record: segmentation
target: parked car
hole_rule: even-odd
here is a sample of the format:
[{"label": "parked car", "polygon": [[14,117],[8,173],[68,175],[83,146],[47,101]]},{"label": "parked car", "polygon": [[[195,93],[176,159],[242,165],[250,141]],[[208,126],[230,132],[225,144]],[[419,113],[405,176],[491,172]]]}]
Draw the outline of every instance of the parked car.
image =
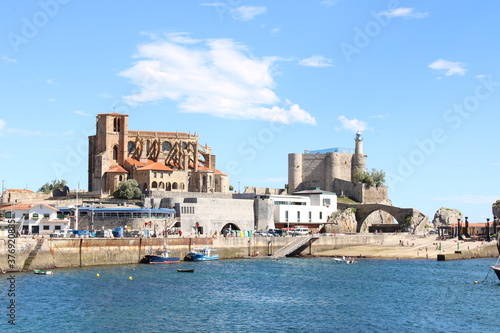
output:
[{"label": "parked car", "polygon": [[290,235],[295,236],[304,236],[309,234],[309,229],[306,227],[297,227],[293,229],[289,232]]},{"label": "parked car", "polygon": [[275,236],[283,236],[285,232],[285,230],[279,229],[269,229],[269,233],[270,232],[275,234]]}]

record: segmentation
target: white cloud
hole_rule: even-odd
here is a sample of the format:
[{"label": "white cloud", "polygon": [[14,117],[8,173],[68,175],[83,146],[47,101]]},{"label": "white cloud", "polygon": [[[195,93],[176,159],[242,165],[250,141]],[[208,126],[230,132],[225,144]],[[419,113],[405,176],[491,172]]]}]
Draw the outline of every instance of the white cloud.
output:
[{"label": "white cloud", "polygon": [[341,0],[324,0],[320,2],[322,3],[321,4],[327,7],[331,7],[333,6]]},{"label": "white cloud", "polygon": [[342,127],[340,128],[337,127],[334,129],[339,130],[344,129],[353,132],[361,131],[362,132],[368,129],[368,125],[366,122],[356,119],[348,119],[344,116],[343,115],[338,118],[338,119],[341,123]]},{"label": "white cloud", "polygon": [[47,101],[53,103],[59,101],[57,99],[53,98],[48,98]]},{"label": "white cloud", "polygon": [[465,63],[459,62],[451,62],[443,59],[439,59],[426,66],[428,67],[435,70],[440,71],[444,71],[446,76],[458,75],[463,76],[466,72],[467,70],[465,68]]},{"label": "white cloud", "polygon": [[389,114],[379,114],[371,116],[371,118],[384,119],[389,117],[391,115]]},{"label": "white cloud", "polygon": [[312,56],[312,57],[304,59],[302,59],[299,63],[300,65],[312,67],[325,67],[334,66],[332,60],[324,57],[322,56]]},{"label": "white cloud", "polygon": [[281,27],[275,27],[271,29],[270,32],[271,35],[276,35],[280,33],[281,29]]},{"label": "white cloud", "polygon": [[2,119],[0,119],[0,136],[4,134],[4,130],[6,129],[6,122]]},{"label": "white cloud", "polygon": [[250,55],[246,47],[229,39],[221,39],[203,40],[196,44],[179,44],[168,38],[153,41],[138,46],[136,58],[142,58],[131,67],[118,74],[127,78],[140,89],[137,93],[125,97],[125,101],[131,105],[166,99],[176,101],[181,112],[202,113],[224,118],[272,120],[287,124],[297,122],[311,124],[316,124],[315,119],[306,111],[301,109],[297,104],[282,102],[272,89],[275,84],[272,74],[272,66],[280,58],[274,57],[257,58]]},{"label": "white cloud", "polygon": [[61,134],[59,133],[47,132],[43,132],[39,130],[32,130],[17,128],[12,128],[8,127],[6,122],[2,119],[0,119],[0,136],[6,135],[19,136],[42,136],[40,135],[49,136],[57,136]]},{"label": "white cloud", "polygon": [[395,9],[386,11],[379,13],[379,15],[384,16],[391,18],[401,17],[406,18],[414,18],[418,19],[427,17],[430,14],[426,12],[422,13],[414,12],[414,8],[408,8],[400,7]]},{"label": "white cloud", "polygon": [[51,78],[43,80],[46,81],[44,82],[50,85],[58,85],[55,81],[55,79],[54,78]]},{"label": "white cloud", "polygon": [[488,75],[480,74],[478,75],[476,75],[475,78],[486,78],[487,76]]},{"label": "white cloud", "polygon": [[230,12],[235,20],[244,21],[248,21],[253,20],[256,16],[264,13],[267,11],[267,7],[263,6],[254,7],[252,6],[241,6],[230,10]]},{"label": "white cloud", "polygon": [[91,115],[86,112],[81,110],[76,110],[74,111],[73,112],[73,113],[81,116],[89,117]]},{"label": "white cloud", "polygon": [[3,56],[0,56],[0,58],[3,62],[8,63],[16,63],[17,61],[18,60],[9,57],[5,55],[1,55]]}]

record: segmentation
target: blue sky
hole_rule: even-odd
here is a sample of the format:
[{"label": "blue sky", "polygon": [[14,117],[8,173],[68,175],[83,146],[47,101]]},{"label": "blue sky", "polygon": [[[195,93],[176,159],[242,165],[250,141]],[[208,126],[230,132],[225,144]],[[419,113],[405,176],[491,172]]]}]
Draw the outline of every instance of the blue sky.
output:
[{"label": "blue sky", "polygon": [[129,129],[136,130],[197,132],[202,144],[209,143],[217,157],[217,168],[229,174],[234,188],[248,186],[283,187],[287,180],[288,153],[335,147],[354,147],[355,131],[362,130],[368,167],[385,171],[391,199],[396,206],[417,208],[431,218],[441,206],[460,209],[474,223],[491,217],[491,204],[498,199],[498,132],[500,97],[500,25],[498,21],[500,3],[494,1],[472,2],[412,1],[358,1],[354,0],[280,1],[87,1],[55,0],[21,1],[7,0],[0,3],[0,96],[2,103],[0,118],[0,176],[7,188],[26,188],[35,190],[51,179],[67,179],[71,188],[87,188],[87,136],[95,133],[95,114],[114,112],[129,114]]}]

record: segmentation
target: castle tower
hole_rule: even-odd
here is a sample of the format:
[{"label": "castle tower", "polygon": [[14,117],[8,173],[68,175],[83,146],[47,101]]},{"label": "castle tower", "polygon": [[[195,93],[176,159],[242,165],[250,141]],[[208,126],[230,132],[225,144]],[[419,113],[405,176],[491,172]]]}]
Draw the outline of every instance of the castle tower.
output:
[{"label": "castle tower", "polygon": [[128,115],[115,113],[109,113],[107,114],[98,114],[96,118],[96,136],[89,136],[89,190],[92,191],[106,189],[105,182],[105,174],[112,166],[121,165],[126,158],[126,142],[128,130]]},{"label": "castle tower", "polygon": [[303,181],[303,171],[302,154],[294,153],[288,154],[288,195],[295,191],[300,190],[300,186]]},{"label": "castle tower", "polygon": [[353,177],[357,170],[366,171],[366,155],[363,154],[363,139],[359,130],[356,134],[355,141],[355,153],[352,158],[351,182],[352,181],[354,181]]},{"label": "castle tower", "polygon": [[362,143],[363,139],[359,130],[356,134],[355,143],[355,154],[363,154],[363,145]]}]

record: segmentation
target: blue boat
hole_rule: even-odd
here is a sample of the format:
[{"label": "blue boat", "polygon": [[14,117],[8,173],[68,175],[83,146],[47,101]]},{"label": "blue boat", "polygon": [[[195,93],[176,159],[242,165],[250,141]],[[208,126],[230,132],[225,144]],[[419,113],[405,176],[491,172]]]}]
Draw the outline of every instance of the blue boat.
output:
[{"label": "blue boat", "polygon": [[186,261],[201,261],[216,260],[220,259],[218,253],[212,253],[219,251],[216,249],[211,249],[207,247],[205,248],[195,249],[191,252],[186,255],[184,259]]},{"label": "blue boat", "polygon": [[176,255],[173,255],[173,253],[178,254],[178,252],[163,251],[159,251],[154,255],[146,255],[141,259],[140,263],[153,264],[160,264],[175,263],[179,263],[180,261],[180,257]]}]

